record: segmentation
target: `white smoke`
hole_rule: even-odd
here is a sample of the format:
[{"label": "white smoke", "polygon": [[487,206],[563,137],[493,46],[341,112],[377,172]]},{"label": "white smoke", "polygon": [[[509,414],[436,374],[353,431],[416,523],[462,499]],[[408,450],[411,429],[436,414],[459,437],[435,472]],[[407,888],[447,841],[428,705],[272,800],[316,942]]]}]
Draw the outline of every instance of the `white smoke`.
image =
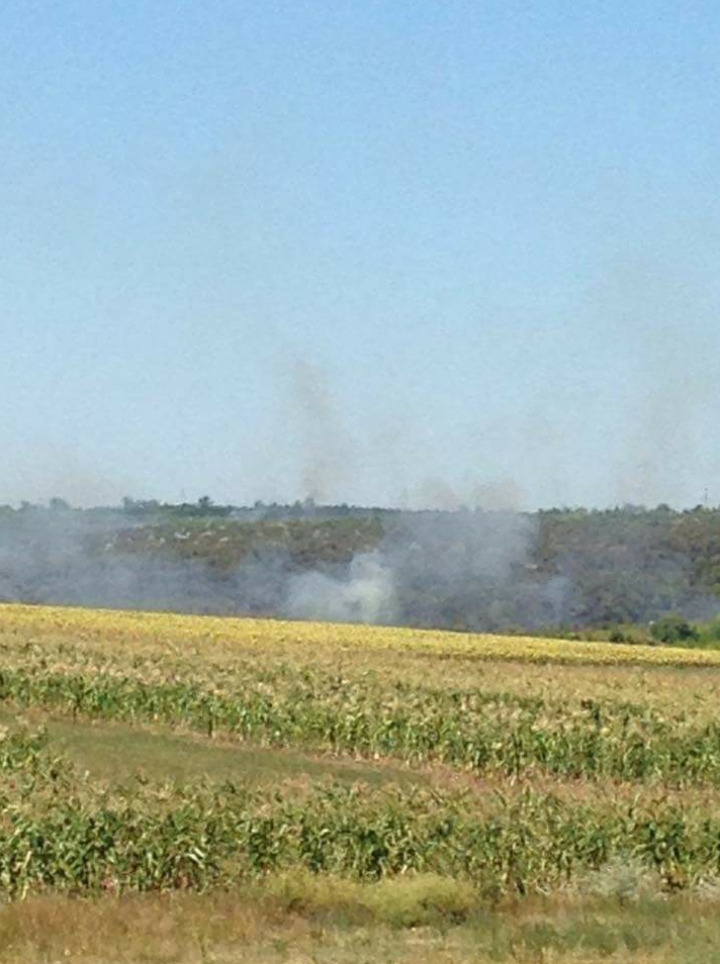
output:
[{"label": "white smoke", "polygon": [[379,553],[365,553],[354,556],[345,576],[337,577],[314,571],[290,577],[285,604],[286,615],[292,618],[315,619],[337,622],[366,623],[392,623],[396,617],[397,607],[393,574]]}]

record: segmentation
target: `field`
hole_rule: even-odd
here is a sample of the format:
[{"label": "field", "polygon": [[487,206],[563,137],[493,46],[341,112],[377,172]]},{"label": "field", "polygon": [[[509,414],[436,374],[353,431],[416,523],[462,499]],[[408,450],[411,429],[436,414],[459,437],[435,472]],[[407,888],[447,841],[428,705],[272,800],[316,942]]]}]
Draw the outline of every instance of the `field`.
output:
[{"label": "field", "polygon": [[274,961],[720,961],[720,718],[720,652],[306,623],[7,605],[0,607],[0,899],[0,961]]}]

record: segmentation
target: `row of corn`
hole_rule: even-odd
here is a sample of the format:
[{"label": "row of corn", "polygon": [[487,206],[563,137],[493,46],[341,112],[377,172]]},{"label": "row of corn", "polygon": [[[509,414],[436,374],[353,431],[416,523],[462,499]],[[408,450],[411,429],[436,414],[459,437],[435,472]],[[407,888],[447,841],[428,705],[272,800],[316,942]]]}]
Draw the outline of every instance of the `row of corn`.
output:
[{"label": "row of corn", "polygon": [[182,726],[211,737],[220,734],[265,745],[301,747],[367,757],[392,757],[412,763],[437,762],[474,772],[517,776],[539,772],[565,777],[666,783],[678,786],[703,783],[720,786],[720,721],[695,724],[667,720],[641,706],[603,704],[591,701],[573,711],[512,695],[426,690],[398,687],[391,696],[385,687],[366,681],[344,681],[307,673],[299,674],[294,684],[274,689],[264,677],[232,693],[219,692],[185,680],[150,682],[122,675],[65,673],[7,666],[0,670],[0,699],[21,707],[38,706],[75,717]]}]

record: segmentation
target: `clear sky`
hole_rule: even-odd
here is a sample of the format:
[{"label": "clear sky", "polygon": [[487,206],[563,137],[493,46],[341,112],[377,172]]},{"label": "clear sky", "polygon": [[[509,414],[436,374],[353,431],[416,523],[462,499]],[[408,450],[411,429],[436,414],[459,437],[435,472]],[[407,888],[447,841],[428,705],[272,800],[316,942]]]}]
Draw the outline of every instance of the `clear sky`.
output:
[{"label": "clear sky", "polygon": [[244,502],[305,498],[389,504],[609,505],[625,501],[682,505],[720,501],[720,7],[717,3],[609,0],[601,4],[499,0],[193,0],[11,0],[0,5],[0,255],[1,339],[0,502],[63,496],[82,505],[133,497]]}]

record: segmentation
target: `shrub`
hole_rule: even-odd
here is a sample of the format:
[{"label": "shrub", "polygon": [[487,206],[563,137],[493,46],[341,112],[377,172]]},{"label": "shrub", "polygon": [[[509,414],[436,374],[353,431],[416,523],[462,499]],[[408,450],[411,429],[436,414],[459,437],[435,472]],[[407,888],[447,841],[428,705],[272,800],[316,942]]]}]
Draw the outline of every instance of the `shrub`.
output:
[{"label": "shrub", "polygon": [[696,628],[677,613],[672,613],[663,617],[652,624],[650,629],[651,635],[656,641],[667,644],[673,644],[699,640],[699,634]]},{"label": "shrub", "polygon": [[720,642],[720,618],[716,617],[713,621],[708,624],[703,635],[709,640],[713,642]]}]

